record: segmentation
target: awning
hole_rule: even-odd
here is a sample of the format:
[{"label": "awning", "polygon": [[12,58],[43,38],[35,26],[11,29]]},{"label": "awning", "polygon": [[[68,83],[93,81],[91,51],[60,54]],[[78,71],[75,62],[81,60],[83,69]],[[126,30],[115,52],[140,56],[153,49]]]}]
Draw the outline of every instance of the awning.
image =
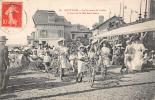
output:
[{"label": "awning", "polygon": [[103,33],[93,37],[94,38],[101,38],[111,36],[120,35],[124,35],[136,33],[143,32],[155,31],[155,20],[150,20],[152,21],[142,22],[144,23],[139,23],[132,25],[127,26],[118,28],[110,31],[104,32]]}]

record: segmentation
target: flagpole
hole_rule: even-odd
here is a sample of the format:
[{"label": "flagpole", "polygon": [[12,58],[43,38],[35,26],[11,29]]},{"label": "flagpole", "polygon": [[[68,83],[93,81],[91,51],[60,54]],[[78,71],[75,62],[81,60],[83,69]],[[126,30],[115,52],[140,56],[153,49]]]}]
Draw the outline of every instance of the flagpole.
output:
[{"label": "flagpole", "polygon": [[131,22],[133,10],[131,10],[130,17],[130,24]]},{"label": "flagpole", "polygon": [[140,0],[140,11],[139,16],[139,20],[141,20],[142,16],[141,18],[142,12],[141,13],[142,7],[142,0]]},{"label": "flagpole", "polygon": [[122,17],[124,21],[124,1],[123,3],[123,16]]},{"label": "flagpole", "polygon": [[121,16],[122,4],[120,2],[120,6],[119,17],[121,17]]},{"label": "flagpole", "polygon": [[109,20],[111,16],[111,11],[110,9],[109,16]]},{"label": "flagpole", "polygon": [[146,0],[145,7],[144,17],[146,20],[147,16],[147,0]]}]

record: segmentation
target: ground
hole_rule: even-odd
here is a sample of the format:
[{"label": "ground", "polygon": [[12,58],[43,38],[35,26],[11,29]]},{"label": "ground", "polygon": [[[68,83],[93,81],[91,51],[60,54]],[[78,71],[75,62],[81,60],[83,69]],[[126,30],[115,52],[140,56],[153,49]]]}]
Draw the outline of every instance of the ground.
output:
[{"label": "ground", "polygon": [[147,72],[140,72],[136,73],[124,74],[125,75],[120,74],[120,68],[112,68],[114,69],[110,69],[106,79],[101,79],[101,76],[98,75],[94,84],[91,88],[89,81],[88,83],[88,78],[86,75],[82,83],[76,83],[75,81],[75,77],[74,72],[68,75],[67,73],[63,80],[64,81],[60,81],[57,77],[54,77],[50,74],[45,73],[40,71],[36,71],[28,70],[24,71],[10,77],[9,85],[6,92],[0,96],[0,100],[52,100],[155,100],[155,70],[151,70]]}]

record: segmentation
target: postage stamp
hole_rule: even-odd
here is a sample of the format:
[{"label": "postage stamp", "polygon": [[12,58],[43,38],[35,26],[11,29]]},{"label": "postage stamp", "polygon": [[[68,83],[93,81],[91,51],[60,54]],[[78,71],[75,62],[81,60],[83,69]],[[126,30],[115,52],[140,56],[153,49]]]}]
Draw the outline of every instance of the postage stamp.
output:
[{"label": "postage stamp", "polygon": [[22,27],[22,11],[23,7],[22,6],[22,2],[2,2],[2,25],[0,26],[5,27]]}]

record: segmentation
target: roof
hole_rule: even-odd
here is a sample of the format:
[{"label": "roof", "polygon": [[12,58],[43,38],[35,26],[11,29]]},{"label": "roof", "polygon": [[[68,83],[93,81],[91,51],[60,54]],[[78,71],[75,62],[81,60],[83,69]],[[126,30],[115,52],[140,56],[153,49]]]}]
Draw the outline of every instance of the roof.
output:
[{"label": "roof", "polygon": [[96,29],[110,21],[115,18],[119,20],[123,18],[120,17],[114,16],[110,18],[104,22],[96,26],[94,29]]},{"label": "roof", "polygon": [[71,33],[93,33],[90,31],[71,31]]},{"label": "roof", "polygon": [[155,21],[155,20],[151,20],[149,21],[148,21],[140,23],[130,25],[123,27],[119,27],[121,28],[114,29],[110,31],[104,32],[103,33],[99,35],[94,37],[94,38],[98,38],[112,36],[120,35],[124,35],[136,33],[143,32],[155,31],[155,25],[154,27]]},{"label": "roof", "polygon": [[37,10],[33,16],[32,18],[34,22],[35,25],[40,25],[55,24],[59,24],[63,25],[61,24],[66,25],[71,23],[67,21],[64,17],[65,16],[61,16],[57,15],[57,13],[55,11],[51,10],[52,11],[46,10]]}]

